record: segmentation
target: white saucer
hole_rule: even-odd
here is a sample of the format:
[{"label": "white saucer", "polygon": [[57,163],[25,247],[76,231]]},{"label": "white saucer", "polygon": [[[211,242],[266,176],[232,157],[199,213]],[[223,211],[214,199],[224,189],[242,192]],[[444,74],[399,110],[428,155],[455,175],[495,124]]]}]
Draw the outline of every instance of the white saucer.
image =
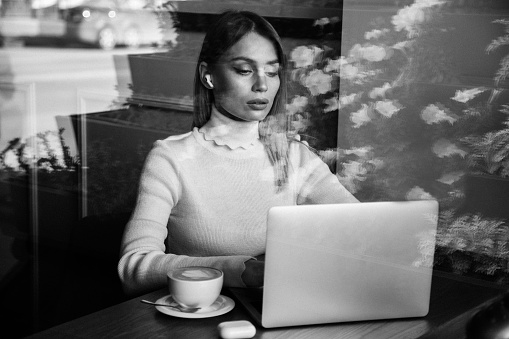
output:
[{"label": "white saucer", "polygon": [[[230,298],[222,295],[220,295],[213,304],[205,308],[201,309],[196,312],[192,313],[183,312],[178,310],[163,306],[156,306],[155,308],[162,313],[173,316],[177,317],[186,318],[204,318],[213,317],[225,314],[233,309],[236,303]],[[155,301],[158,303],[167,304],[171,305],[175,302],[171,296],[171,295],[167,295]]]}]

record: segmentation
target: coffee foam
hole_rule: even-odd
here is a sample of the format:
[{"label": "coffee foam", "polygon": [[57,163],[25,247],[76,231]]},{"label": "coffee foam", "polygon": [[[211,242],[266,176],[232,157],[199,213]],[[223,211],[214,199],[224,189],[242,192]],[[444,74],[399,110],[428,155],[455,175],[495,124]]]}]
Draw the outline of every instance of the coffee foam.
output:
[{"label": "coffee foam", "polygon": [[215,278],[220,276],[220,273],[215,270],[211,269],[203,268],[187,268],[176,271],[172,275],[175,279],[191,280],[206,280]]},{"label": "coffee foam", "polygon": [[182,272],[182,276],[192,279],[204,279],[211,278],[213,275],[211,273],[201,269],[194,269],[196,270],[191,270]]}]

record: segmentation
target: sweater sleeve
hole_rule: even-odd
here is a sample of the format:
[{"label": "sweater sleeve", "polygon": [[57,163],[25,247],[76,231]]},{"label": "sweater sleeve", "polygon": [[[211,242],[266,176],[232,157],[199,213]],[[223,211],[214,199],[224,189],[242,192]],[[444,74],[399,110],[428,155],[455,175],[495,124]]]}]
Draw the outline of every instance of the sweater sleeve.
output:
[{"label": "sweater sleeve", "polygon": [[312,152],[305,146],[299,143],[293,142],[291,146],[299,149],[299,163],[294,165],[297,169],[297,187],[298,193],[297,200],[297,204],[321,204],[344,203],[350,203],[359,202],[357,198],[346,189],[339,181],[336,175],[331,172],[329,168],[317,155]]},{"label": "sweater sleeve", "polygon": [[167,272],[177,267],[194,266],[208,266],[220,269],[224,272],[224,286],[236,286],[245,287],[241,275],[245,268],[244,262],[253,258],[248,256],[193,257],[171,254],[171,249],[166,248],[165,241],[168,234],[167,224],[172,209],[178,201],[181,193],[178,164],[168,148],[158,142],[147,158],[140,180],[137,203],[130,220],[126,226],[122,240],[120,258],[118,265],[118,271],[124,290],[128,294],[138,294],[165,287],[167,283]]}]

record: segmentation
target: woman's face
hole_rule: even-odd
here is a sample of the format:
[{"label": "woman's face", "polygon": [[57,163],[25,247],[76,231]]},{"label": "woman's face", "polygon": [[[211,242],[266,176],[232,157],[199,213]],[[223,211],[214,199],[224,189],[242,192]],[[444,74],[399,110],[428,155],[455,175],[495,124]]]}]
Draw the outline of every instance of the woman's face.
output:
[{"label": "woman's face", "polygon": [[218,111],[228,116],[228,113],[240,120],[247,121],[261,121],[267,116],[273,104],[275,96],[280,86],[278,57],[273,42],[254,32],[247,34],[227,51],[219,60],[218,64],[211,70],[212,81],[214,86],[213,91],[216,107]]}]

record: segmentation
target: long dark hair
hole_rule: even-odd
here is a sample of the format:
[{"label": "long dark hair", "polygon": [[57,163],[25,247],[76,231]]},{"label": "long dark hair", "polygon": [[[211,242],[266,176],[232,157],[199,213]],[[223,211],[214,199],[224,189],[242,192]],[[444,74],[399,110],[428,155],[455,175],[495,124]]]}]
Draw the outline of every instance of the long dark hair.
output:
[{"label": "long dark hair", "polygon": [[209,67],[214,67],[220,58],[224,54],[243,37],[249,33],[254,32],[264,37],[273,43],[280,64],[279,73],[280,85],[274,99],[273,105],[267,116],[260,124],[260,138],[275,169],[276,185],[280,189],[288,180],[288,139],[287,135],[288,125],[285,109],[287,98],[286,73],[287,65],[286,57],[282,47],[281,40],[278,34],[269,22],[257,14],[247,11],[228,11],[221,14],[208,31],[204,39],[202,47],[197,63],[194,81],[194,110],[193,127],[201,127],[210,119],[212,107],[214,100],[212,90],[206,88],[201,82],[199,68],[201,62],[206,62]]}]

